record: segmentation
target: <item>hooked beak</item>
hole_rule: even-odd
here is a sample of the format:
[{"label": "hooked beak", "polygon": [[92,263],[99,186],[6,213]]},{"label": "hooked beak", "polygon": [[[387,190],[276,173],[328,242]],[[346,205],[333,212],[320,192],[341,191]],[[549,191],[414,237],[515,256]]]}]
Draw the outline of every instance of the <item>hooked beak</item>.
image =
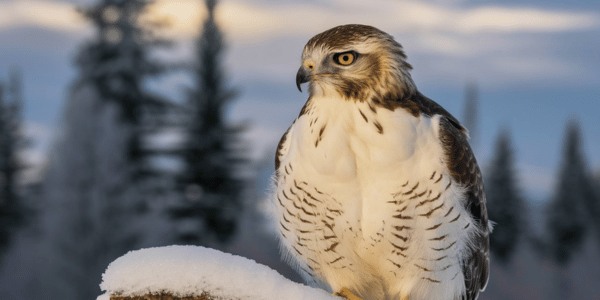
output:
[{"label": "hooked beak", "polygon": [[308,82],[310,79],[310,75],[306,68],[303,66],[301,66],[298,71],[296,77],[296,84],[299,91],[302,92],[301,88],[301,84],[304,83]]}]

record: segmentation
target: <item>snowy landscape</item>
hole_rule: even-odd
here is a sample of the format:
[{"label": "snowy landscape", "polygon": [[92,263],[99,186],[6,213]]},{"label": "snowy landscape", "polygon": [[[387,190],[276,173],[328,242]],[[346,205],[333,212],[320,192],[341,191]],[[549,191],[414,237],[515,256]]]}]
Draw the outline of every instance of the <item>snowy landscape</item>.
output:
[{"label": "snowy landscape", "polygon": [[132,296],[167,292],[175,296],[198,296],[205,292],[219,299],[338,299],[328,291],[310,286],[282,259],[270,210],[275,149],[280,138],[305,103],[307,94],[297,92],[294,81],[303,45],[312,35],[339,24],[368,23],[389,32],[404,46],[419,90],[445,107],[469,129],[472,146],[484,176],[490,219],[496,223],[491,240],[491,273],[488,287],[478,299],[600,299],[600,122],[600,55],[600,3],[592,0],[562,1],[554,0],[502,1],[390,1],[330,0],[319,2],[248,0],[51,0],[0,0],[0,299],[109,299],[109,295]]}]

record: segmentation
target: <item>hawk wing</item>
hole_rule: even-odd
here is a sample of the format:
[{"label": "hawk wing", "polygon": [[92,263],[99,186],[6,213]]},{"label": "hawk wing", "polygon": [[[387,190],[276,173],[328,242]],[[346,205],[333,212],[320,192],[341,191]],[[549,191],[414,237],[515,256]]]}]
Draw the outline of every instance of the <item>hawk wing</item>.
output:
[{"label": "hawk wing", "polygon": [[453,179],[466,188],[466,207],[479,229],[476,233],[471,244],[471,251],[465,259],[462,266],[465,279],[466,293],[465,300],[476,300],[480,291],[486,288],[489,275],[489,232],[487,211],[482,176],[474,155],[469,145],[466,129],[449,113],[435,102],[419,93],[415,99],[420,107],[422,112],[430,116],[440,115],[440,137],[444,150],[446,163],[451,173]]}]

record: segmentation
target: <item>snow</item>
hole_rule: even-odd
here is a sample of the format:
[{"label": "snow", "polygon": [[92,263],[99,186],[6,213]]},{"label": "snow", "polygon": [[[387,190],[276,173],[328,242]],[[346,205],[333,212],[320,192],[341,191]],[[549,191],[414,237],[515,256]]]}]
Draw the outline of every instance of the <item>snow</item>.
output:
[{"label": "snow", "polygon": [[195,246],[165,246],[167,247],[150,248],[130,252],[112,262],[103,275],[103,281],[100,286],[107,293],[96,300],[108,300],[108,295],[137,296],[148,294],[169,293],[177,297],[192,296],[198,296],[206,292],[219,299],[285,299],[292,300],[313,299],[317,300],[340,299],[323,290],[310,287],[290,281],[272,269],[246,258],[218,251],[213,249]]}]

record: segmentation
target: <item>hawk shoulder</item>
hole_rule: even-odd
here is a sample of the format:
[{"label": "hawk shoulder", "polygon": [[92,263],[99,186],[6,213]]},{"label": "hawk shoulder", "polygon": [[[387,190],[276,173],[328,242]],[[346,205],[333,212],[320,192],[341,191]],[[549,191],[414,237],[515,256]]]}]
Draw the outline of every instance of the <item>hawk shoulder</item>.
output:
[{"label": "hawk shoulder", "polygon": [[288,151],[289,145],[288,135],[293,125],[294,124],[291,125],[281,137],[276,150],[275,159],[275,170],[277,171],[279,168],[281,161],[282,157],[286,155]]}]

